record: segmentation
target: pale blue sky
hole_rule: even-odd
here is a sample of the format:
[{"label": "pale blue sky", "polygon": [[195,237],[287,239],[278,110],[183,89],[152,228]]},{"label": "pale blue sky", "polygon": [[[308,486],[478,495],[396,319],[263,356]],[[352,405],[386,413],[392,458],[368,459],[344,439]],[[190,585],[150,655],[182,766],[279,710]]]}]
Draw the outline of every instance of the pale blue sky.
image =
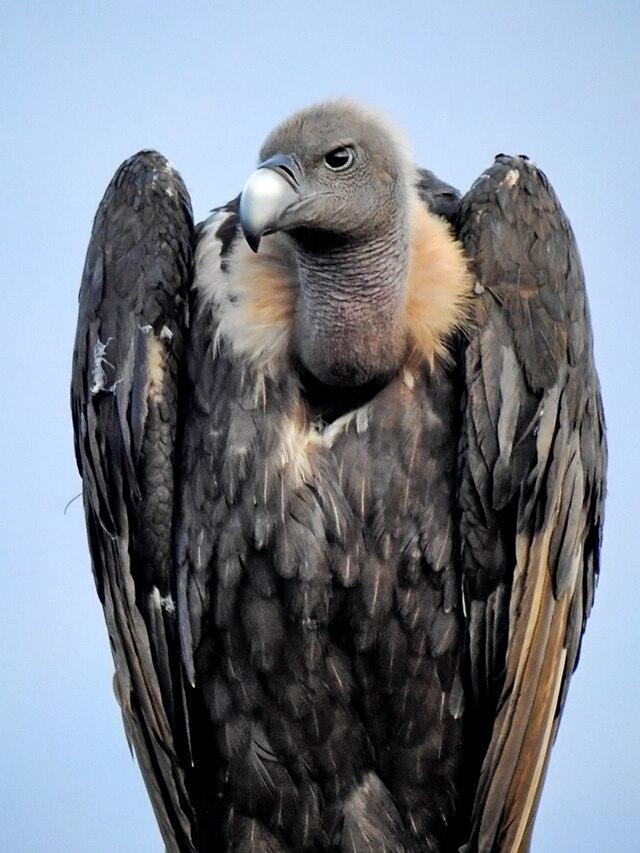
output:
[{"label": "pale blue sky", "polygon": [[159,838],[137,769],[129,757],[111,687],[111,659],[89,567],[80,501],[63,516],[64,504],[80,489],[72,452],[68,384],[79,280],[93,214],[107,183],[120,161],[142,147],[156,147],[170,158],[186,179],[198,218],[237,193],[253,165],[261,141],[273,124],[301,105],[329,96],[350,95],[382,107],[410,134],[418,162],[465,189],[499,151],[530,154],[548,174],[574,224],[587,275],[608,424],[611,459],[603,572],[594,612],[552,760],[534,842],[534,852],[603,853],[633,849],[640,836],[640,706],[637,530],[640,516],[637,418],[640,410],[638,348],[640,310],[637,266],[640,127],[640,5],[636,2],[493,3],[237,2],[25,2],[3,3],[0,52],[2,304],[2,478],[0,611],[2,771],[0,775],[0,848],[15,853],[135,853],[160,850]]}]

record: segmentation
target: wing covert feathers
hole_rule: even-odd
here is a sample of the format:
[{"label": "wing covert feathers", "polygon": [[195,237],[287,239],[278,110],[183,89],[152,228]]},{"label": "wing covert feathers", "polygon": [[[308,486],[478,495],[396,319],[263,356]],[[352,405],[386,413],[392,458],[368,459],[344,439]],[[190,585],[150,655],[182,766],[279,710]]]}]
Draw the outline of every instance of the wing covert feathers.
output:
[{"label": "wing covert feathers", "polygon": [[459,235],[472,262],[476,283],[478,329],[471,336],[465,357],[467,401],[463,427],[461,501],[464,584],[469,628],[469,660],[482,766],[473,809],[471,835],[465,851],[527,850],[541,786],[570,676],[577,662],[583,628],[591,606],[598,565],[603,506],[605,463],[604,425],[598,383],[593,362],[591,331],[581,266],[571,228],[545,176],[526,158],[499,156],[462,200],[458,223]]},{"label": "wing covert feathers", "polygon": [[78,467],[81,473],[93,571],[104,610],[115,662],[114,689],[121,707],[129,741],[135,751],[168,849],[192,851],[192,817],[185,787],[183,760],[186,744],[180,659],[177,646],[172,579],[172,532],[178,372],[185,317],[185,299],[191,273],[192,219],[188,195],[180,178],[164,158],[154,152],[142,152],[122,164],[105,193],[95,219],[80,290],[78,327],[73,359],[72,406]]}]

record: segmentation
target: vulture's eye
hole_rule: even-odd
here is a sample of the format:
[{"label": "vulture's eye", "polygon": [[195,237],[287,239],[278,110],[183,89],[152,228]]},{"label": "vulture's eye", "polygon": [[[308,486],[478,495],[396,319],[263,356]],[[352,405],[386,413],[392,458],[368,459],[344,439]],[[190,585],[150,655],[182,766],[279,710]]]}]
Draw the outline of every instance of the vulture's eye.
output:
[{"label": "vulture's eye", "polygon": [[326,166],[335,171],[345,170],[352,165],[354,158],[353,148],[346,146],[341,146],[327,153],[324,158]]}]

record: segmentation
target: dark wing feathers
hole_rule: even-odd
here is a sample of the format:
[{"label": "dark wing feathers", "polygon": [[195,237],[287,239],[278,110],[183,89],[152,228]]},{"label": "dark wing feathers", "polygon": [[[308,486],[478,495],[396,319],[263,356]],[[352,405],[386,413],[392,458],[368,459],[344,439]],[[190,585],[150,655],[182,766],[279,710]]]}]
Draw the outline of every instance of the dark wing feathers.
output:
[{"label": "dark wing feathers", "polygon": [[72,403],[78,465],[83,478],[85,507],[93,568],[108,627],[115,661],[115,691],[121,706],[129,738],[135,750],[168,848],[191,850],[192,820],[179,756],[187,748],[182,717],[184,699],[177,647],[172,578],[172,529],[178,374],[185,318],[185,297],[191,273],[193,229],[189,198],[181,180],[164,158],[154,152],[142,152],[124,163],[111,181],[96,215],[80,290],[79,320],[73,360]]},{"label": "dark wing feathers", "polygon": [[[423,399],[400,430],[382,392],[365,437],[347,428],[335,438],[332,453],[341,459],[340,490],[333,487],[332,463],[321,452],[312,478],[289,488],[284,513],[284,476],[274,455],[283,418],[293,403],[295,378],[269,391],[275,402],[258,410],[243,371],[212,339],[211,306],[191,288],[194,231],[187,191],[166,160],[154,152],[141,152],[119,168],[97,212],[83,276],[72,379],[72,408],[93,568],[115,659],[115,690],[168,850],[218,848],[224,835],[236,851],[283,851],[315,843],[356,850],[404,850],[407,815],[425,847],[433,845],[438,824],[453,814],[462,769],[476,785],[467,851],[526,850],[546,764],[591,604],[598,566],[604,485],[604,429],[581,266],[570,227],[546,179],[526,158],[499,157],[464,198],[425,169],[417,172],[417,188],[430,209],[455,224],[476,275],[478,322],[461,357],[466,391],[459,461],[460,537],[454,529],[456,387],[451,377],[427,378],[411,399]],[[216,219],[216,262],[223,273],[238,233],[235,200]],[[456,539],[461,539],[468,686],[460,669],[459,580],[453,555]],[[181,508],[174,514],[175,453],[179,410],[189,421],[180,439]],[[396,573],[387,571],[393,541],[385,525],[390,518],[403,553]],[[330,590],[336,596],[332,620],[349,618],[348,630],[328,635]],[[184,358],[183,348],[189,299],[192,325]],[[338,811],[322,815],[321,790]],[[190,736],[202,761],[192,765]]]},{"label": "dark wing feathers", "polygon": [[416,168],[416,188],[422,200],[432,212],[450,221],[454,221],[460,202],[461,194],[457,189],[438,178],[432,171],[422,168]]},{"label": "dark wing feathers", "polygon": [[467,611],[471,683],[475,697],[482,768],[474,805],[468,851],[527,850],[544,772],[571,673],[576,665],[583,628],[591,604],[597,572],[603,509],[605,451],[603,418],[581,265],[571,228],[545,176],[527,158],[499,156],[461,201],[457,227],[475,273],[479,320],[464,356],[467,398],[463,429],[461,494],[463,567]]}]

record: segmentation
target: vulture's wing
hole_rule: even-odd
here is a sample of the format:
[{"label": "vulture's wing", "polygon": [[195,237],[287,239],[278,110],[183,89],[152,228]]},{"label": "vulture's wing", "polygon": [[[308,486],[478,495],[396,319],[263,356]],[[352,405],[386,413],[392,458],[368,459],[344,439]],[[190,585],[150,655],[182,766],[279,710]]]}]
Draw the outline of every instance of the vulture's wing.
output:
[{"label": "vulture's wing", "polygon": [[549,754],[572,671],[576,665],[583,628],[591,606],[598,569],[606,457],[603,419],[582,270],[572,230],[546,178],[527,158],[498,156],[461,202],[457,231],[473,263],[479,318],[465,354],[467,398],[463,427],[461,491],[463,563],[472,689],[477,705],[479,759],[483,763],[473,809],[469,851],[526,850]]},{"label": "vulture's wing", "polygon": [[451,222],[455,219],[459,207],[461,195],[457,189],[438,178],[432,171],[418,167],[416,171],[416,188],[421,199],[431,211]]},{"label": "vulture's wing", "polygon": [[185,297],[191,275],[193,226],[189,198],[181,180],[164,158],[154,152],[142,152],[123,164],[109,186],[96,215],[80,290],[78,327],[73,360],[72,403],[77,460],[82,479],[90,549],[96,584],[104,609],[115,662],[115,687],[130,742],[135,749],[168,849],[191,851],[192,824],[183,771],[187,749],[184,720],[184,700],[174,611],[171,531],[172,527],[178,374],[185,321]]}]

